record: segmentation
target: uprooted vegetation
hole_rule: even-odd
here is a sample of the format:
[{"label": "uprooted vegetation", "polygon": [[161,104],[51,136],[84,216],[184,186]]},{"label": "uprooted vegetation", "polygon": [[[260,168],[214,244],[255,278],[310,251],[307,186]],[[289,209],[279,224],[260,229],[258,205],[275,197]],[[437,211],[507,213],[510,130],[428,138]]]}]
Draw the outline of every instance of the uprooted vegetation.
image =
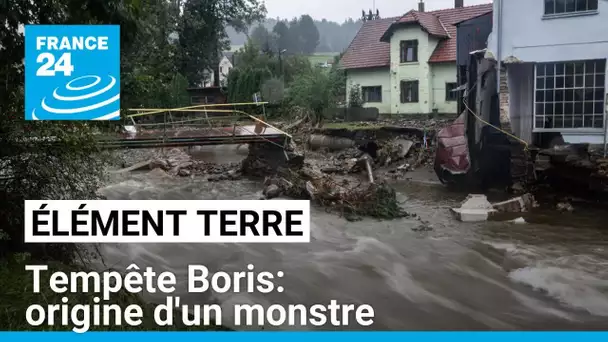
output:
[{"label": "uprooted vegetation", "polygon": [[[304,154],[298,147],[292,144],[285,153],[281,148],[270,144],[259,144],[250,147],[249,156],[244,160],[242,170],[243,174],[260,177],[266,177],[264,196],[269,199],[283,195],[297,199],[308,199],[319,205],[342,215],[348,219],[356,219],[363,216],[385,219],[391,219],[410,216],[400,207],[395,190],[385,183],[357,182],[346,178],[340,179],[322,171],[312,165],[305,163]],[[361,159],[355,163],[359,165],[365,161]],[[279,160],[287,161],[281,166]]]},{"label": "uprooted vegetation", "polygon": [[339,183],[331,176],[323,173],[309,166],[306,166],[298,170],[288,169],[282,169],[274,176],[267,178],[265,183],[267,187],[275,186],[286,196],[299,199],[309,199],[322,206],[340,214],[350,220],[357,219],[364,216],[382,219],[392,219],[410,216],[407,212],[401,208],[394,189],[385,183],[372,183],[364,184],[360,182],[354,185],[346,179]]}]

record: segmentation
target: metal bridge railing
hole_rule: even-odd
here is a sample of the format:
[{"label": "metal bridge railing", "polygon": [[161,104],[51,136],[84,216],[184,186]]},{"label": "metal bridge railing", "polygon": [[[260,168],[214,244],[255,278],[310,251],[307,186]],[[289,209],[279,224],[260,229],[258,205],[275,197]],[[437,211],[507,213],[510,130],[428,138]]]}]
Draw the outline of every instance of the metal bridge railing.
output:
[{"label": "metal bridge railing", "polygon": [[[126,116],[126,120],[132,124],[137,131],[149,129],[154,127],[162,129],[162,139],[164,144],[168,137],[167,133],[168,128],[174,129],[177,128],[190,127],[204,129],[217,132],[224,136],[231,136],[234,143],[238,132],[246,131],[248,134],[260,137],[264,140],[279,146],[285,149],[290,142],[292,138],[290,134],[270,124],[266,120],[266,114],[264,105],[268,102],[255,102],[251,103],[237,103],[196,105],[178,108],[163,108],[159,109],[147,108],[137,108],[129,109],[129,112],[135,112]],[[267,127],[271,128],[286,137],[282,146],[265,138],[261,133]],[[237,108],[247,106],[262,106],[263,116],[264,120],[257,117]],[[154,117],[158,117],[162,115],[162,122],[138,122],[138,119]],[[239,125],[244,121],[254,122],[254,132],[248,129],[243,125]],[[185,113],[195,113],[185,119],[180,117]],[[226,132],[226,128],[230,128],[230,133]],[[233,109],[223,109],[231,107]]]}]

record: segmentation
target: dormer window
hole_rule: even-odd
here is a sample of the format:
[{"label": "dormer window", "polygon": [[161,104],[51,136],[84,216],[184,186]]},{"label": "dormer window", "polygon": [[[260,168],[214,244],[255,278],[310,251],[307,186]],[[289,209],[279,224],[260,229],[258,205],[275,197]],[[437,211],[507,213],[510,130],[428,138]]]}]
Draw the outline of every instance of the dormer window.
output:
[{"label": "dormer window", "polygon": [[418,60],[418,40],[406,40],[400,42],[400,63],[404,63],[417,62]]},{"label": "dormer window", "polygon": [[568,14],[577,13],[594,12],[598,10],[598,0],[544,0],[545,8],[545,15],[553,15]]}]

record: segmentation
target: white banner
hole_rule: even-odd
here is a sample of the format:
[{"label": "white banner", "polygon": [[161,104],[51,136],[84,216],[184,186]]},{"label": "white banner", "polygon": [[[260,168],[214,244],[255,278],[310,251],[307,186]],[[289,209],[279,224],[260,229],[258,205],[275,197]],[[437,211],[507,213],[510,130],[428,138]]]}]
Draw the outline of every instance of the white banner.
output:
[{"label": "white banner", "polygon": [[261,200],[102,200],[83,201],[63,200],[45,201],[41,200],[26,200],[25,205],[25,243],[305,243],[310,242],[310,201],[280,200],[265,201]]}]

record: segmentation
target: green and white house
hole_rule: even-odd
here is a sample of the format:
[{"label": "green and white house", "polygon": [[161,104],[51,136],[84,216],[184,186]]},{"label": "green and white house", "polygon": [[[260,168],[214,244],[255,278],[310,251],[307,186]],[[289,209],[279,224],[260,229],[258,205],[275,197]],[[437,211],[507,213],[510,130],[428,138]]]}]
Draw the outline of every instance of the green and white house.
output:
[{"label": "green and white house", "polygon": [[425,12],[424,3],[420,1],[418,10],[412,10],[400,17],[367,21],[362,27],[343,56],[341,63],[347,74],[347,88],[350,93],[352,86],[360,86],[365,108],[377,107],[381,114],[455,114],[457,110],[457,101],[456,92],[452,92],[457,86],[456,47],[456,24],[463,21],[492,12],[492,4],[465,7],[462,0],[456,0],[454,8]]}]

